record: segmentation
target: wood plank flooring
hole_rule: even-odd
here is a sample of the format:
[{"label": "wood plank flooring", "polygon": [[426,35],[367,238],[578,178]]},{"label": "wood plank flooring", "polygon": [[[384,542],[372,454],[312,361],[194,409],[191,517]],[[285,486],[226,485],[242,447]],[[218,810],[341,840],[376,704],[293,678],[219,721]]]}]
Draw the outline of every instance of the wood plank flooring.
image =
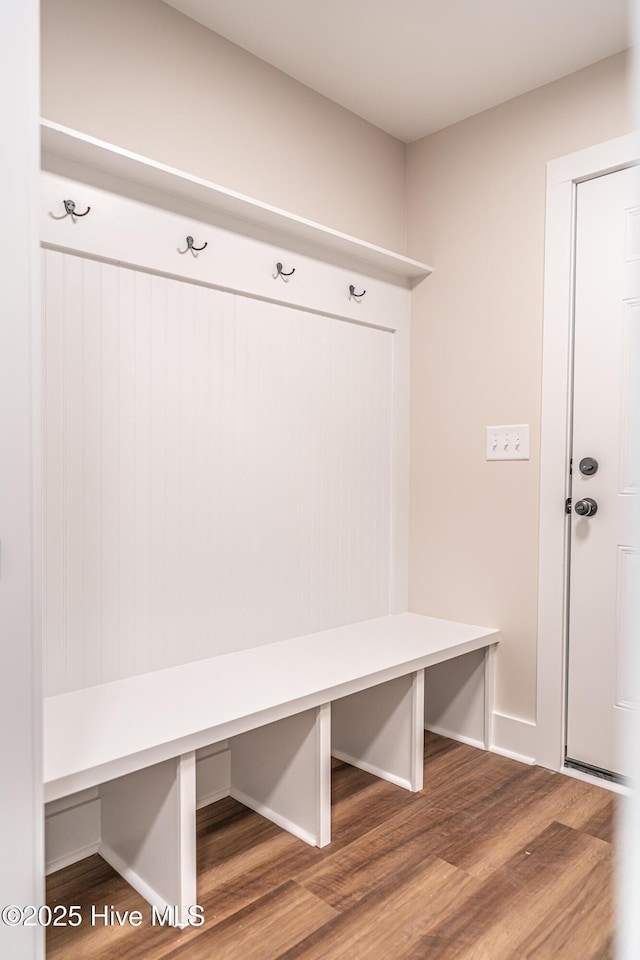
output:
[{"label": "wood plank flooring", "polygon": [[[151,908],[97,855],[48,877],[48,904],[79,904],[85,920],[81,926],[48,929],[47,960],[342,960],[604,960],[613,956],[612,850],[615,795],[605,790],[540,768],[530,767],[427,733],[425,740],[425,789],[414,795],[337,761],[333,770],[333,842],[322,850],[309,847],[229,798],[212,805],[198,813],[198,898],[206,917],[204,925],[180,930],[151,926]],[[91,926],[87,921],[92,905],[143,912],[142,927]]]}]

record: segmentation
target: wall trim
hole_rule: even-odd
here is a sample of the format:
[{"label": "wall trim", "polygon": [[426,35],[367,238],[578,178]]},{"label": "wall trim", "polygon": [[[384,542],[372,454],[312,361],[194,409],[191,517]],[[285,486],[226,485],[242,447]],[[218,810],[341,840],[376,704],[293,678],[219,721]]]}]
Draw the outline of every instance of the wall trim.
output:
[{"label": "wall trim", "polygon": [[154,904],[162,912],[168,907],[174,905],[168,903],[155,889],[139,876],[137,872],[106,844],[101,841],[97,853],[150,904]]},{"label": "wall trim", "polygon": [[317,846],[317,838],[311,833],[303,829],[292,821],[273,810],[266,805],[256,800],[241,790],[234,788],[230,790],[229,796],[241,803],[245,806],[269,820],[286,831],[313,847]]},{"label": "wall trim", "polygon": [[[45,832],[48,842],[53,849],[47,856],[45,870],[46,876],[96,853],[102,854],[100,828],[100,800],[99,787],[93,787],[81,792],[57,799],[46,804],[45,813]],[[229,741],[225,740],[197,751],[196,768],[196,810],[230,796],[229,760],[230,756]]]},{"label": "wall trim", "polygon": [[[492,733],[489,751],[529,765],[536,765],[536,734],[537,724],[531,721],[492,711],[490,718],[490,722]],[[425,729],[448,738],[483,750],[487,749],[483,740],[473,738],[438,725],[430,724],[425,724]]]},{"label": "wall trim", "polygon": [[196,810],[199,810],[222,799],[224,799],[230,796],[230,787],[225,786],[214,792],[198,798],[196,805]]},{"label": "wall trim", "polygon": [[484,740],[475,738],[462,734],[456,732],[436,724],[425,724],[425,730],[429,731],[446,738],[454,740],[479,749],[485,749]]},{"label": "wall trim", "polygon": [[45,872],[46,876],[91,856],[101,852],[101,843],[99,839],[97,841],[80,848],[72,850],[67,854],[47,862]]},{"label": "wall trim", "polygon": [[98,788],[89,789],[48,803],[45,808],[45,875],[48,875],[98,852],[100,841],[100,817],[101,803]]},{"label": "wall trim", "polygon": [[494,745],[490,747],[490,752],[503,757],[531,766],[537,765],[534,758],[508,749],[498,747]]},{"label": "wall trim", "polygon": [[536,742],[537,726],[535,722],[493,711],[492,717],[492,739],[490,747],[490,751],[517,761],[531,765],[536,764]]},{"label": "wall trim", "polygon": [[410,791],[412,790],[412,785],[410,780],[393,774],[365,761],[359,760],[342,751],[332,749],[331,753],[332,757],[336,759],[363,770],[381,779],[385,780]]},{"label": "wall trim", "polygon": [[[38,252],[38,136],[37,119],[40,83],[39,47],[40,11],[36,0],[0,4],[0,33],[13,41],[4,45],[1,63],[3,139],[2,164],[3,180],[9,187],[3,199],[3,230],[0,239],[2,320],[0,324],[0,430],[3,466],[0,487],[1,571],[0,632],[8,657],[0,682],[0,747],[4,769],[0,834],[3,868],[0,874],[0,903],[45,904],[42,760],[42,565],[42,429],[40,375],[42,359],[41,292]],[[32,960],[45,957],[44,927],[12,929],[0,923],[0,956]]]},{"label": "wall trim", "polygon": [[564,516],[564,502],[568,492],[568,467],[571,389],[571,346],[573,298],[574,233],[576,187],[579,182],[632,165],[639,155],[637,134],[629,134],[549,162],[547,166],[544,290],[543,361],[540,472],[540,518],[537,665],[537,733],[534,754],[538,763],[553,770],[561,770],[564,762],[566,663],[566,618],[567,522]]}]

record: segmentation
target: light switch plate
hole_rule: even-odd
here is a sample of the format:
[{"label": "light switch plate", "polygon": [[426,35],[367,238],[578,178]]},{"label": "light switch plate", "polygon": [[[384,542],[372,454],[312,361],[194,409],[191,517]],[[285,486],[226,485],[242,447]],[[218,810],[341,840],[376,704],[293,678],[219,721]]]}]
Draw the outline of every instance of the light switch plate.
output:
[{"label": "light switch plate", "polygon": [[486,427],[486,460],[529,460],[529,424],[513,424],[511,425],[490,426]]}]

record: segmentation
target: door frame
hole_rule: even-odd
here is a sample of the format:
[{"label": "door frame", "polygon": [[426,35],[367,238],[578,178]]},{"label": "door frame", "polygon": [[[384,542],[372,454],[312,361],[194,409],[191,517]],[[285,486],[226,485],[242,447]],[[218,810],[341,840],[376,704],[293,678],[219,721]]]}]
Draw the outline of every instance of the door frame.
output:
[{"label": "door frame", "polygon": [[563,509],[569,488],[568,462],[571,438],[572,352],[575,234],[577,185],[583,181],[628,167],[638,162],[640,138],[635,132],[548,162],[545,235],[543,361],[540,465],[540,524],[539,528],[537,684],[537,764],[559,771],[564,768],[566,662],[568,606],[567,602],[568,536],[569,525]]},{"label": "door frame", "polygon": [[[3,228],[0,237],[0,295],[4,308],[0,323],[0,434],[3,460],[0,491],[0,628],[8,664],[0,677],[0,749],[9,775],[3,784],[0,839],[5,869],[0,872],[0,902],[20,905],[44,903],[44,854],[42,766],[42,647],[40,621],[41,509],[40,326],[39,201],[39,3],[35,0],[0,5],[0,30],[12,39],[0,64],[0,111],[6,136],[0,167],[7,190],[3,199]],[[45,956],[44,927],[0,925],[0,954],[20,960],[40,960]]]}]

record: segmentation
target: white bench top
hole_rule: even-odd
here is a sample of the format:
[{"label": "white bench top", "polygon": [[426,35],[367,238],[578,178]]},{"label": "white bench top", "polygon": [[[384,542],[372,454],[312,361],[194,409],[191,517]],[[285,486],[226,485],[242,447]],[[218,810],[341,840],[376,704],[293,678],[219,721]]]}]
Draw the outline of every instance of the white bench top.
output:
[{"label": "white bench top", "polygon": [[49,801],[316,706],[496,642],[499,634],[496,629],[457,623],[406,612],[357,623],[46,698],[44,702],[44,765],[45,799]]}]

